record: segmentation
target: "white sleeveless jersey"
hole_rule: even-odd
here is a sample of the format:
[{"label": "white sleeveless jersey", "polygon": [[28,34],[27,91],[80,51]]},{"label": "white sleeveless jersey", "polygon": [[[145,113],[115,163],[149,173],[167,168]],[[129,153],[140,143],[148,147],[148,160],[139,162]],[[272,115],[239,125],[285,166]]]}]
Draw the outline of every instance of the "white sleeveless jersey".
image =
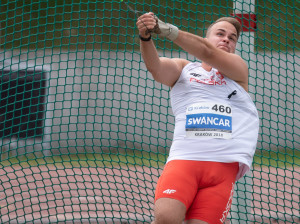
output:
[{"label": "white sleeveless jersey", "polygon": [[259,119],[257,110],[248,93],[236,82],[222,75],[215,69],[208,72],[202,68],[201,63],[196,62],[186,65],[176,83],[170,92],[171,104],[175,120],[175,127],[174,134],[169,156],[167,162],[174,160],[183,160],[212,161],[229,163],[234,162],[239,162],[240,168],[236,179],[239,179],[250,169],[255,151],[257,142],[259,127]]}]

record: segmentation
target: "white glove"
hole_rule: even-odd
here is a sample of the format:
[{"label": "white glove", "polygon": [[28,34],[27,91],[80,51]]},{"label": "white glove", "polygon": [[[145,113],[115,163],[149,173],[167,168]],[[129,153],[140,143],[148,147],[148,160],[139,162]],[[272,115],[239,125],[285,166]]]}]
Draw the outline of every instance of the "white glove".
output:
[{"label": "white glove", "polygon": [[157,20],[157,24],[155,28],[154,27],[153,32],[157,34],[161,37],[165,37],[172,41],[174,41],[178,36],[178,31],[179,31],[178,27],[175,26],[171,24],[162,22],[162,21],[155,16],[156,20]]}]

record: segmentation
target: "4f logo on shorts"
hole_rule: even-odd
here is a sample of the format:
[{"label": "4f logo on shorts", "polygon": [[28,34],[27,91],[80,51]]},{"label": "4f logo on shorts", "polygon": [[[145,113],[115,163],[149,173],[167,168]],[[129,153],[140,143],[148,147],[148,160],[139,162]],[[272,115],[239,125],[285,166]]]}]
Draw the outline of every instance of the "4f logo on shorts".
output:
[{"label": "4f logo on shorts", "polygon": [[172,189],[168,189],[162,192],[166,194],[171,194],[176,192],[177,191]]}]

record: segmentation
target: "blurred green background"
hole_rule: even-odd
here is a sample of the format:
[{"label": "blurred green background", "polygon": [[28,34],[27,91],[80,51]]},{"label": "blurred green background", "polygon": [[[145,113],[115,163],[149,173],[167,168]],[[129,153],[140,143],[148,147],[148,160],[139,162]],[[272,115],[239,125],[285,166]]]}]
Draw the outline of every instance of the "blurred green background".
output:
[{"label": "blurred green background", "polygon": [[[135,27],[136,15],[128,10],[125,4],[118,1],[78,0],[58,0],[54,1],[38,0],[30,0],[16,1],[2,0],[0,8],[0,22],[1,28],[0,39],[1,48],[7,50],[21,47],[30,49],[63,47],[69,49],[106,49],[129,50],[138,49],[137,31]],[[255,47],[257,51],[288,51],[300,48],[298,25],[300,21],[298,13],[300,5],[299,1],[263,0],[257,0],[255,10],[257,17],[257,29],[255,37]],[[177,25],[182,29],[202,36],[208,25],[220,15],[227,16],[233,12],[233,1],[205,0],[174,1],[168,0],[148,0],[146,1],[127,1],[132,8],[145,12],[151,11],[155,13],[163,20]],[[158,42],[161,47],[167,48],[172,45],[167,40]]]}]

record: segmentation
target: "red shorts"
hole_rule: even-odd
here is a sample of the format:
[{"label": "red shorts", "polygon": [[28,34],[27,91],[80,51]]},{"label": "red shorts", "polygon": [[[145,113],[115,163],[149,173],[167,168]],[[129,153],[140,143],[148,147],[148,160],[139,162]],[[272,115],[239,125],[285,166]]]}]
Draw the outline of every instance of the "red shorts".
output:
[{"label": "red shorts", "polygon": [[185,204],[187,210],[185,220],[194,219],[205,221],[211,224],[222,223],[225,221],[231,206],[233,194],[234,185],[239,168],[239,163],[227,163],[204,161],[174,160],[167,163],[161,176],[158,181],[155,194],[155,201],[161,198],[169,198],[176,199]]}]

